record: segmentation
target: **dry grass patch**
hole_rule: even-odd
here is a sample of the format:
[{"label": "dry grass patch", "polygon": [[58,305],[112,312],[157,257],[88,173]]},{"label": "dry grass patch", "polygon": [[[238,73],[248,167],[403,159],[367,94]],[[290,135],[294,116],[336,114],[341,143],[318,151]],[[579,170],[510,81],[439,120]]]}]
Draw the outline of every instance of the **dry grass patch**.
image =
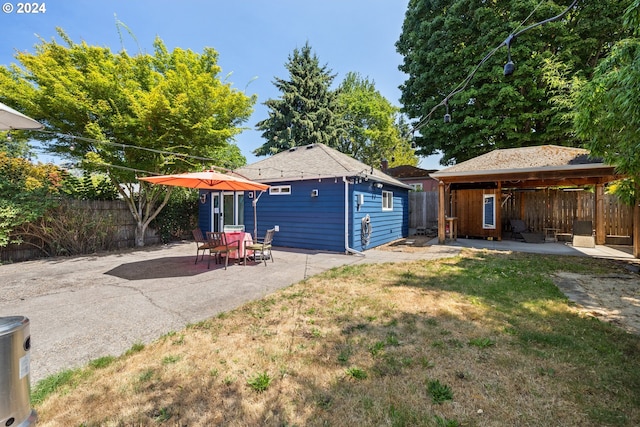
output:
[{"label": "dry grass patch", "polygon": [[534,255],[502,255],[468,252],[463,257],[433,262],[350,266],[332,270],[222,315],[160,338],[157,342],[112,361],[79,371],[37,406],[41,426],[75,425],[80,426],[173,425],[205,426],[290,425],[496,426],[509,425],[636,425],[640,423],[640,375],[638,371],[640,339],[607,324],[581,317],[549,280],[551,272],[569,269],[582,272],[616,268],[613,264],[575,259],[570,264],[557,258]]}]

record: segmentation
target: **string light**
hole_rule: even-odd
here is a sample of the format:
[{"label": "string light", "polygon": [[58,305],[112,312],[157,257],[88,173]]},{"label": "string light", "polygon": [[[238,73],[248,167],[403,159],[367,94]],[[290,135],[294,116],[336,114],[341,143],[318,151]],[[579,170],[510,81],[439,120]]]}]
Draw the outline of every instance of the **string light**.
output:
[{"label": "string light", "polygon": [[[465,79],[460,83],[441,101],[430,110],[428,114],[421,119],[411,130],[410,132],[414,133],[426,125],[430,120],[432,115],[439,107],[443,106],[447,107],[447,112],[444,117],[445,123],[451,122],[451,117],[448,111],[448,100],[460,92],[464,91],[475,75],[479,68],[501,48],[506,45],[508,49],[508,61],[504,69],[505,76],[513,73],[515,69],[515,64],[511,59],[510,50],[510,46],[516,37],[527,31],[536,27],[559,19],[567,13],[576,5],[578,0],[574,0],[564,11],[557,15],[539,22],[535,23],[509,35],[505,40],[492,50],[482,59]],[[518,27],[519,29],[529,19],[542,3],[542,0]],[[447,122],[447,115],[449,119]]]}]

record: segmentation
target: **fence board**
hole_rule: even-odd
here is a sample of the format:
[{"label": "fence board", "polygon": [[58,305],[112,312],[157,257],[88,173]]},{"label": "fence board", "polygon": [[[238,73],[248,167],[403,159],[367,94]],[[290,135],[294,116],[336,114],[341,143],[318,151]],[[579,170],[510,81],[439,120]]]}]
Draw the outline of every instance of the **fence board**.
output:
[{"label": "fence board", "polygon": [[[131,247],[135,247],[135,232],[136,224],[125,202],[121,200],[110,201],[96,200],[66,200],[62,202],[65,203],[74,210],[91,210],[98,216],[110,218],[116,229],[114,233],[115,242],[113,242],[112,246],[119,249]],[[4,248],[0,248],[0,261],[24,261],[32,259],[40,258],[44,255],[39,249],[27,244],[20,245],[10,245]],[[154,230],[147,228],[145,236],[145,242],[149,244],[156,244],[161,240]]]},{"label": "fence board", "polygon": [[409,229],[424,229],[426,230],[437,227],[438,209],[438,193],[429,191],[430,192],[409,192]]},{"label": "fence board", "polygon": [[[574,220],[595,220],[595,194],[587,191],[569,192],[555,189],[532,191],[515,191],[503,194],[503,229],[508,230],[509,219],[523,219],[528,226],[535,232],[543,232],[544,228],[548,227],[560,229],[560,233],[571,233]],[[633,233],[633,208],[622,203],[615,195],[605,194],[604,199],[604,219],[605,235],[610,236],[618,236],[631,237]]]}]

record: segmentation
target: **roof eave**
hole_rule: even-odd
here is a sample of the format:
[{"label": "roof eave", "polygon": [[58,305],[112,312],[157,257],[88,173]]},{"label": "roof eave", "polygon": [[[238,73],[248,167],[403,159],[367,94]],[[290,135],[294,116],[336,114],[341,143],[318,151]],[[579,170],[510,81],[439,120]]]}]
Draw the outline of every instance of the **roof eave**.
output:
[{"label": "roof eave", "polygon": [[348,178],[359,177],[373,182],[376,181],[386,184],[410,190],[412,187],[399,181],[396,182],[387,178],[375,175],[365,174],[364,175],[354,172],[335,175],[323,175],[304,177],[276,177],[272,178],[266,177],[258,179],[252,179],[252,181],[263,183],[272,183],[298,181],[316,180],[331,179],[340,179],[340,180]]},{"label": "roof eave", "polygon": [[478,170],[451,172],[441,171],[430,174],[433,179],[444,180],[448,178],[457,178],[477,176],[495,177],[550,172],[570,172],[583,171],[594,172],[598,170],[607,171],[609,175],[615,168],[614,166],[603,164],[605,163],[590,163],[592,164],[569,165],[539,167],[511,169]]}]

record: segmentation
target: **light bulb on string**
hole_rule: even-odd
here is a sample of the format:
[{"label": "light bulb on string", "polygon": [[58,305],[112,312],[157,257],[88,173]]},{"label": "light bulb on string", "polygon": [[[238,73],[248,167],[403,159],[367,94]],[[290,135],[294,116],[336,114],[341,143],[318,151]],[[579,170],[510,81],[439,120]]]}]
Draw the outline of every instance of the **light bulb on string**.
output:
[{"label": "light bulb on string", "polygon": [[512,75],[515,70],[515,65],[511,57],[511,43],[514,38],[514,34],[510,34],[507,38],[503,43],[503,44],[507,46],[508,56],[508,60],[506,64],[504,66],[504,76],[508,76]]},{"label": "light bulb on string", "polygon": [[448,99],[445,99],[446,114],[444,116],[444,123],[450,123],[451,121],[451,116],[449,112],[449,110]]}]

